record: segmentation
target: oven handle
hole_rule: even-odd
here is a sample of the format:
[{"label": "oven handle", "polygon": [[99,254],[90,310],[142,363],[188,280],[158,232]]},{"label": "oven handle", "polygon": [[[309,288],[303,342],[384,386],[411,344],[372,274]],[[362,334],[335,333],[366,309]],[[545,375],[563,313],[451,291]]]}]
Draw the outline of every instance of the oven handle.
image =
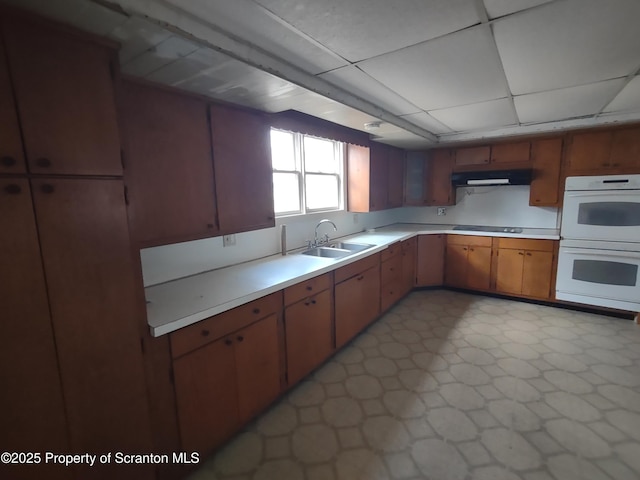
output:
[{"label": "oven handle", "polygon": [[568,197],[589,197],[612,196],[618,197],[627,196],[638,197],[640,191],[636,190],[610,190],[606,191],[581,191],[577,192],[571,191],[565,191],[565,195]]},{"label": "oven handle", "polygon": [[640,252],[622,251],[612,251],[608,250],[604,251],[600,250],[595,250],[579,248],[569,248],[565,247],[560,249],[560,253],[575,254],[581,255],[596,256],[618,257],[625,258],[629,258],[640,259]]}]

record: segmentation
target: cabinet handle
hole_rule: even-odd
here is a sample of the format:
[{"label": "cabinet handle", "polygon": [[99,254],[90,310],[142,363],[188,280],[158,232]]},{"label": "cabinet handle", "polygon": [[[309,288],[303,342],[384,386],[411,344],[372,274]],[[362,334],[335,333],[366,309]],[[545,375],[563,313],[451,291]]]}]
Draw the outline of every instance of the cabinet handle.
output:
[{"label": "cabinet handle", "polygon": [[2,165],[8,167],[14,166],[16,164],[16,160],[12,157],[8,156],[3,156],[0,161],[1,161]]},{"label": "cabinet handle", "polygon": [[518,252],[519,255],[524,255],[524,253],[522,252]]},{"label": "cabinet handle", "polygon": [[311,291],[313,288],[312,286],[307,286],[306,289],[307,291]]},{"label": "cabinet handle", "polygon": [[41,187],[41,191],[46,194],[50,194],[54,192],[54,186],[50,184],[43,184]]},{"label": "cabinet handle", "polygon": [[470,251],[474,251],[474,249],[472,248],[469,249]]},{"label": "cabinet handle", "polygon": [[224,341],[225,345],[229,346],[232,345],[232,340],[230,339],[225,339]]},{"label": "cabinet handle", "polygon": [[612,163],[611,166],[616,167],[620,166],[620,164],[618,163]]},{"label": "cabinet handle", "polygon": [[357,278],[358,282],[359,281],[363,279],[365,277],[362,275],[358,277]]},{"label": "cabinet handle", "polygon": [[258,308],[254,308],[253,311],[254,314],[258,314],[260,313],[260,309]]},{"label": "cabinet handle", "polygon": [[5,186],[5,188],[4,189],[6,193],[11,194],[17,194],[21,193],[21,188],[19,185],[13,184],[12,184]]},{"label": "cabinet handle", "polygon": [[267,217],[267,221],[268,219],[269,221],[274,220],[274,216],[271,216],[271,215]]},{"label": "cabinet handle", "polygon": [[201,331],[201,335],[205,337],[207,337],[210,333],[210,331],[206,329],[205,329]]},{"label": "cabinet handle", "polygon": [[213,229],[214,227],[214,225],[210,223],[208,223],[207,226],[208,229]]},{"label": "cabinet handle", "polygon": [[463,251],[467,251],[467,247],[463,247]]},{"label": "cabinet handle", "polygon": [[51,161],[47,158],[38,158],[35,163],[36,163],[37,166],[43,168],[47,168],[51,166]]},{"label": "cabinet handle", "polygon": [[531,256],[533,255],[529,252],[527,252],[526,254],[527,256]]},{"label": "cabinet handle", "polygon": [[311,303],[315,305],[316,304],[316,300],[314,299],[310,301],[312,302]]},{"label": "cabinet handle", "polygon": [[238,336],[237,339],[238,342],[242,342],[244,339],[244,337],[242,336]]},{"label": "cabinet handle", "polygon": [[390,271],[393,272],[394,270],[393,266],[391,269],[390,267]]}]

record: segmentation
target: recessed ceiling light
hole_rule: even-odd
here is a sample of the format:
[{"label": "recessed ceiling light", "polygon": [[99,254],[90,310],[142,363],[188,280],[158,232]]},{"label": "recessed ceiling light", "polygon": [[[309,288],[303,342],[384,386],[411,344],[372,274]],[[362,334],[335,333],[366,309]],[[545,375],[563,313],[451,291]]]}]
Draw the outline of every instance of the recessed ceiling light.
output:
[{"label": "recessed ceiling light", "polygon": [[383,122],[379,121],[374,121],[376,122],[369,122],[364,124],[365,131],[366,130],[370,131],[373,130],[378,130]]}]

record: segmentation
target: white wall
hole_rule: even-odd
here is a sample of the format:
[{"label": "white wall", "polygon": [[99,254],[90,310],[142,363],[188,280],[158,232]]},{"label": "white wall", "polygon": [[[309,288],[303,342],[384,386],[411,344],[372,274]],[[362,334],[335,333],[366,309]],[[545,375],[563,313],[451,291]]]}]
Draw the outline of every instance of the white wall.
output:
[{"label": "white wall", "polygon": [[402,221],[414,223],[423,223],[494,226],[512,226],[534,228],[557,228],[558,208],[528,206],[530,186],[499,186],[495,187],[461,187],[456,190],[456,205],[446,207],[446,216],[437,216],[437,208],[433,207],[421,208],[406,208],[402,213],[404,217]]},{"label": "white wall", "polygon": [[331,219],[339,229],[335,233],[330,225],[322,225],[318,232],[320,237],[328,232],[332,239],[360,232],[368,229],[396,223],[404,217],[402,211],[408,209],[396,209],[380,212],[355,214],[344,212],[326,213],[276,219],[276,227],[250,232],[236,234],[236,246],[223,247],[222,237],[213,238],[156,247],[141,250],[141,260],[145,287],[199,273],[280,253],[280,224],[287,224],[287,249],[292,250],[305,246],[307,240],[312,240],[316,224],[323,218]]},{"label": "white wall", "polygon": [[556,228],[558,210],[553,208],[529,207],[529,186],[503,186],[498,187],[475,187],[471,189],[460,188],[457,192],[457,205],[447,207],[447,216],[437,216],[437,207],[409,207],[380,212],[355,214],[344,212],[327,213],[277,219],[276,227],[256,231],[236,234],[236,246],[223,247],[222,237],[213,238],[150,248],[141,250],[141,256],[144,284],[148,286],[199,273],[280,253],[280,224],[287,224],[287,250],[303,247],[313,236],[315,225],[325,217],[336,223],[339,231],[333,232],[330,225],[322,226],[318,234],[329,233],[333,239],[373,228],[401,222],[416,223],[499,226],[513,226],[535,228]]}]

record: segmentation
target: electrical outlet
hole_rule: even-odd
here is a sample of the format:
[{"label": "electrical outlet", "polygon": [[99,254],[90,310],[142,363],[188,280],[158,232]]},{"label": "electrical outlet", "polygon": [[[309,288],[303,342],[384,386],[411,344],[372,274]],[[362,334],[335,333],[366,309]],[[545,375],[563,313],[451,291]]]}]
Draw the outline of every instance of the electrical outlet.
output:
[{"label": "electrical outlet", "polygon": [[223,238],[223,247],[232,246],[236,245],[236,239],[234,234],[230,234],[228,235],[224,235]]},{"label": "electrical outlet", "polygon": [[437,215],[440,216],[445,216],[446,214],[446,208],[444,207],[438,207],[437,210]]}]

